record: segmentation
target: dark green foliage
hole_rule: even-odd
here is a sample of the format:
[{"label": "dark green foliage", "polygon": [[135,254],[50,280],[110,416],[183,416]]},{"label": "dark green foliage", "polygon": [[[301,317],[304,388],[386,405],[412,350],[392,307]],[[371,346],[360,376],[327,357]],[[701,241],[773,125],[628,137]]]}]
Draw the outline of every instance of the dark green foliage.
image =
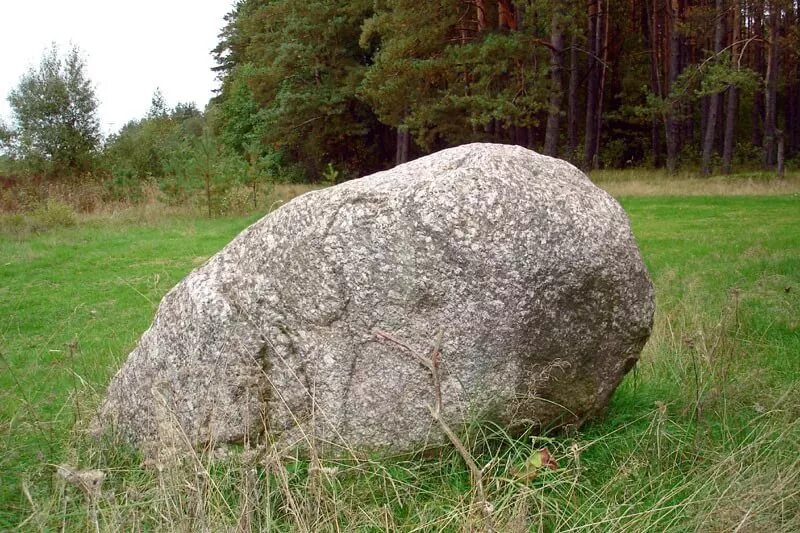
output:
[{"label": "dark green foliage", "polygon": [[246,2],[238,5],[234,13],[240,15],[226,27],[224,40],[216,52],[222,59],[223,91],[219,100],[219,131],[226,145],[239,153],[245,153],[245,147],[257,140],[263,147],[262,154],[281,152],[294,164],[300,165],[308,178],[317,180],[329,162],[353,176],[375,167],[380,160],[380,149],[372,136],[381,128],[370,109],[356,97],[356,91],[367,65],[368,58],[357,44],[361,25],[370,12],[372,2],[364,0],[346,3],[319,1],[282,0],[271,2]]},{"label": "dark green foliage", "polygon": [[166,175],[170,157],[174,155],[175,147],[181,140],[176,130],[175,124],[165,116],[148,118],[137,121],[132,121],[125,125],[118,133],[111,136],[106,143],[105,156],[112,174],[114,178],[125,179],[142,179],[148,177],[162,177]]},{"label": "dark green foliage", "polygon": [[[237,185],[248,185],[255,193],[249,205],[256,202],[260,183],[268,181],[268,165],[255,165],[250,172],[248,159],[225,145],[214,133],[209,123],[215,121],[214,114],[204,115],[191,104],[180,104],[170,110],[157,90],[150,110],[145,118],[128,123],[116,134],[109,138],[104,153],[104,163],[112,176],[107,185],[112,199],[137,201],[141,198],[141,186],[155,179],[169,204],[184,204],[194,197],[202,197],[202,207],[209,216],[230,211],[226,205],[226,194]],[[256,164],[260,158],[256,155]]]},{"label": "dark green foliage", "polygon": [[[602,166],[628,166],[650,160],[663,166],[665,145],[668,167],[695,160],[700,154],[709,96],[733,94],[736,100],[724,118],[718,105],[720,124],[714,136],[716,155],[723,145],[737,147],[753,129],[748,117],[763,122],[766,68],[762,57],[773,44],[762,12],[779,10],[781,58],[775,121],[789,130],[786,151],[790,158],[800,147],[800,89],[796,54],[798,34],[789,23],[800,18],[797,2],[732,1],[713,6],[691,0],[676,2],[591,2],[588,6],[557,0],[436,0],[432,2],[397,0],[334,2],[286,0],[241,0],[227,17],[215,54],[222,83],[219,130],[224,143],[239,153],[250,140],[282,153],[286,162],[300,168],[315,181],[329,162],[347,177],[393,163],[394,143],[410,134],[415,155],[470,141],[509,142],[541,150],[544,143],[544,123],[548,116],[564,116],[555,130],[559,154],[576,160],[579,132],[596,139]],[[552,30],[558,26],[566,46],[561,51],[560,83],[552,78]],[[713,44],[719,20],[728,29],[718,50]],[[761,139],[756,131],[752,143],[761,151]],[[551,97],[554,87],[563,92],[560,98]],[[734,162],[744,158],[734,147]]]},{"label": "dark green foliage", "polygon": [[166,102],[159,88],[157,88],[152,97],[151,101],[151,105],[146,118],[153,119],[165,118],[168,116],[169,112]]},{"label": "dark green foliage", "polygon": [[188,168],[188,173],[199,178],[203,194],[203,207],[209,217],[226,211],[224,203],[226,199],[226,194],[237,184],[245,184],[248,177],[248,166],[246,160],[237,155],[224,150],[223,146],[213,135],[210,129],[206,128],[201,135],[190,140],[188,147],[188,158],[184,161]]},{"label": "dark green foliage", "polygon": [[263,136],[264,120],[260,114],[260,110],[248,83],[249,79],[258,72],[251,64],[247,63],[238,67],[228,78],[226,86],[226,96],[218,105],[219,133],[224,144],[238,153],[245,153],[246,147],[261,140]]},{"label": "dark green foliage", "polygon": [[76,175],[108,171],[119,184],[154,177],[167,189],[191,176],[186,164],[192,143],[208,126],[225,157],[269,161],[273,178],[321,182],[328,167],[337,171],[339,181],[363,175],[448,146],[475,141],[519,144],[588,166],[621,167],[651,162],[672,172],[703,163],[704,174],[719,166],[728,174],[734,165],[775,166],[780,142],[790,167],[800,151],[800,2],[781,0],[697,0],[630,2],[543,0],[347,0],[237,0],[226,17],[213,53],[220,90],[203,112],[183,103],[170,110],[158,90],[145,118],[131,122],[107,141],[103,159],[94,157],[99,140],[94,97],[76,50],[61,60],[54,48],[9,97],[18,114],[13,128],[0,124],[0,150],[5,174]]},{"label": "dark green foliage", "polygon": [[[474,4],[454,0],[442,0],[425,4],[423,13],[418,2],[404,0],[385,2],[367,22],[361,36],[362,47],[375,49],[374,64],[369,68],[359,93],[376,111],[382,121],[395,127],[404,126],[409,128],[418,145],[427,150],[473,141],[499,141],[530,145],[529,128],[538,128],[547,109],[550,89],[549,72],[549,44],[540,37],[547,37],[550,19],[536,16],[541,6],[518,5],[517,28],[511,31],[477,22]],[[571,28],[571,10],[564,8],[564,27]],[[498,15],[487,11],[492,2],[485,2],[487,21]]]},{"label": "dark green foliage", "polygon": [[4,153],[10,150],[13,140],[15,136],[13,130],[5,122],[0,119],[0,153]]}]

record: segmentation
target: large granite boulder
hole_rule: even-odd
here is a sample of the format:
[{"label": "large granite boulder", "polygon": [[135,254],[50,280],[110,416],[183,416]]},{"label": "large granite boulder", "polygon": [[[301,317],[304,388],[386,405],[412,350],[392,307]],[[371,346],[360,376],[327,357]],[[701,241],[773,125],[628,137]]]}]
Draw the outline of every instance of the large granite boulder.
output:
[{"label": "large granite boulder", "polygon": [[[111,383],[98,420],[103,427],[112,426],[141,445],[177,436],[195,445],[267,438],[286,444],[340,446],[363,450],[403,451],[446,441],[430,409],[452,428],[469,419],[487,420],[509,428],[521,425],[545,427],[579,423],[603,411],[613,391],[636,361],[652,329],[653,289],[622,207],[572,165],[513,145],[473,144],[445,150],[386,171],[299,197],[255,223],[163,297],[153,323]],[[430,363],[435,340],[440,340],[435,369]]]}]

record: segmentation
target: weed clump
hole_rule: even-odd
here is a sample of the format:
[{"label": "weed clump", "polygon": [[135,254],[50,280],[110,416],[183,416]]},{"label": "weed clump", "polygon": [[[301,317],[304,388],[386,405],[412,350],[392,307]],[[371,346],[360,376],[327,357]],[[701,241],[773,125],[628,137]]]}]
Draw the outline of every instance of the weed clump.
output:
[{"label": "weed clump", "polygon": [[70,206],[58,200],[54,200],[48,199],[45,203],[36,209],[31,214],[32,223],[43,229],[48,229],[60,227],[70,227],[76,225],[77,221],[77,216],[75,210]]},{"label": "weed clump", "polygon": [[75,226],[78,221],[78,215],[72,207],[58,200],[49,199],[28,213],[14,213],[0,216],[0,234],[8,235],[21,238],[58,228],[65,228]]}]

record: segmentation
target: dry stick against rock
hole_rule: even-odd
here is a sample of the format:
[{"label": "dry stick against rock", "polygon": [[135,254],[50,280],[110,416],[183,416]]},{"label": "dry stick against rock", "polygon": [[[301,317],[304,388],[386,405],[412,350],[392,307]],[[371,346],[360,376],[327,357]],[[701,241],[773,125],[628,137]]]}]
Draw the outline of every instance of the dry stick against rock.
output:
[{"label": "dry stick against rock", "polygon": [[390,334],[380,330],[376,330],[375,334],[378,338],[382,338],[395,344],[404,349],[431,372],[435,371],[430,360],[423,357],[418,354],[410,347],[406,344],[390,335]]},{"label": "dry stick against rock", "polygon": [[430,358],[426,358],[418,354],[409,346],[386,332],[378,330],[374,333],[378,338],[382,338],[399,346],[409,353],[419,362],[428,369],[432,377],[436,398],[436,407],[427,406],[434,419],[459,453],[467,466],[476,489],[476,497],[480,506],[485,531],[494,532],[492,516],[492,506],[487,500],[483,484],[483,472],[477,465],[460,438],[454,433],[441,416],[443,406],[440,375],[440,352],[443,335],[443,331],[439,330]]},{"label": "dry stick against rock", "polygon": [[[436,398],[436,406],[437,416],[441,413],[443,408],[442,401],[442,396],[440,376],[440,353],[443,334],[443,330],[440,329],[437,335],[433,350],[432,349],[430,360],[430,369],[432,376]],[[437,418],[441,420],[441,416]]]},{"label": "dry stick against rock", "polygon": [[256,470],[254,464],[244,464],[245,468],[243,498],[236,529],[237,532],[246,533],[254,530],[254,520],[255,512],[259,502],[259,493],[256,480]]}]

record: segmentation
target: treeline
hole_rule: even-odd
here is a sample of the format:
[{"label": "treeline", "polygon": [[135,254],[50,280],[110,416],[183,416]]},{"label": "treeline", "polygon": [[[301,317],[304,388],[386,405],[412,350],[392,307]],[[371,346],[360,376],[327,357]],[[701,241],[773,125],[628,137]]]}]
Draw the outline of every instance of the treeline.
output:
[{"label": "treeline", "polygon": [[227,18],[215,54],[223,87],[213,103],[218,113],[215,129],[226,146],[240,153],[255,145],[314,179],[328,167],[352,177],[452,145],[475,141],[517,143],[591,168],[649,164],[674,171],[681,167],[700,168],[704,174],[746,164],[774,167],[780,157],[797,157],[800,150],[800,7],[798,0],[645,0],[569,2],[565,0],[437,0],[430,2],[399,0],[332,2],[325,0],[240,0]]},{"label": "treeline", "polygon": [[[136,199],[143,178],[148,178],[157,184],[169,203],[182,204],[199,195],[208,214],[227,211],[231,207],[225,202],[249,203],[255,208],[265,185],[269,187],[268,178],[277,174],[270,158],[257,155],[259,151],[250,146],[243,147],[243,154],[225,146],[214,133],[214,107],[202,112],[192,104],[177,104],[173,109],[167,106],[160,92],[156,90],[148,113],[142,119],[130,121],[117,133],[110,136],[101,150],[98,166],[109,175],[108,189],[119,195],[120,199]],[[240,196],[234,199],[231,192]]]},{"label": "treeline", "polygon": [[171,201],[180,202],[201,192],[210,212],[233,189],[250,188],[256,204],[260,181],[338,181],[367,174],[442,148],[474,141],[514,143],[569,160],[586,169],[650,165],[673,172],[681,168],[706,174],[758,167],[780,169],[785,161],[800,164],[800,0],[589,0],[584,3],[561,0],[437,0],[430,2],[406,0],[239,0],[227,16],[215,50],[220,90],[203,111],[188,103],[169,108],[157,91],[149,112],[104,140],[100,132],[96,97],[77,48],[62,56],[53,47],[8,96],[14,115],[13,124],[0,124],[0,177],[20,175],[53,179],[91,175],[107,183],[110,197],[134,198],[143,179],[152,178]]},{"label": "treeline", "polygon": [[211,106],[202,112],[192,103],[180,103],[170,109],[158,89],[154,93],[149,111],[142,118],[129,121],[117,132],[103,139],[97,114],[98,104],[91,81],[87,77],[85,63],[77,47],[63,54],[54,46],[44,54],[39,65],[30,69],[8,96],[15,120],[10,126],[0,122],[0,212],[25,212],[39,209],[48,202],[54,184],[84,186],[83,194],[76,188],[61,188],[58,195],[81,210],[91,210],[100,202],[140,202],[157,191],[160,200],[176,205],[197,204],[209,213],[239,212],[256,207],[270,190],[277,177],[288,178],[291,173],[281,169],[276,153],[263,150],[255,143],[235,149],[226,145],[215,133],[217,107]]}]

